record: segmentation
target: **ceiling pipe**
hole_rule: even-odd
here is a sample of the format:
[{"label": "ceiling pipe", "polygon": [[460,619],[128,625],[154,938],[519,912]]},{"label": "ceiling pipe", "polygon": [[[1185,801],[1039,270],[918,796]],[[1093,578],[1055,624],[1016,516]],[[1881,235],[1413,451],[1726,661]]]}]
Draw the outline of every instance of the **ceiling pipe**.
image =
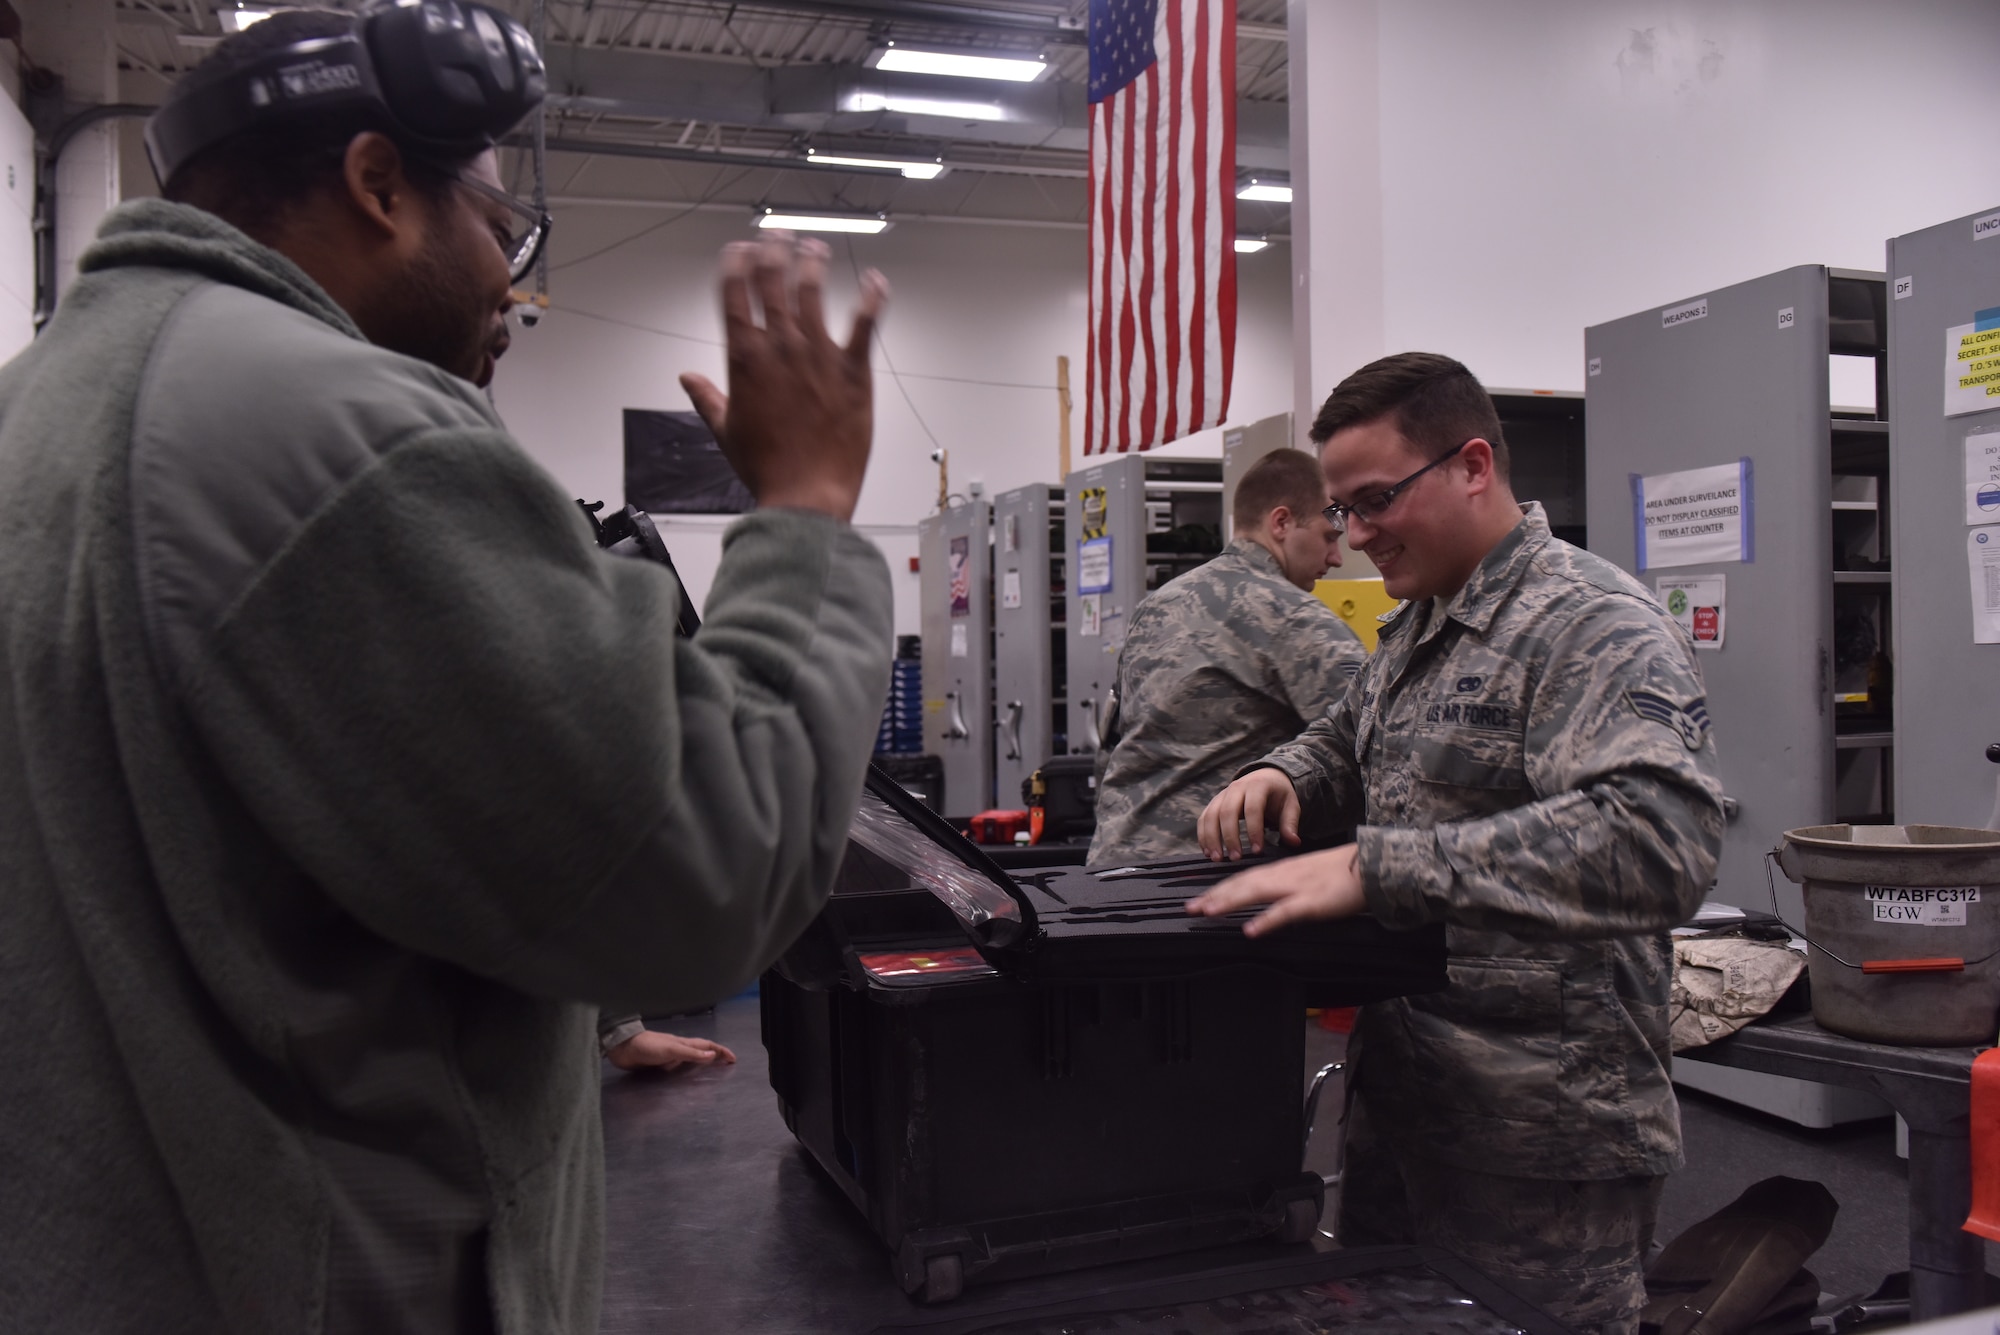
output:
[{"label": "ceiling pipe", "polygon": [[34,329],[38,334],[54,313],[57,298],[56,287],[57,250],[56,233],[58,209],[56,175],[62,153],[79,132],[111,119],[150,116],[157,108],[145,105],[118,103],[86,108],[62,123],[37,151],[35,178],[34,245],[35,273]]},{"label": "ceiling pipe", "polygon": [[[556,136],[546,139],[546,152],[620,157],[687,162],[715,166],[763,168],[892,177],[901,176],[897,170],[831,165],[789,155],[720,152],[662,145]],[[517,133],[503,141],[507,146],[526,149],[531,143]]]}]

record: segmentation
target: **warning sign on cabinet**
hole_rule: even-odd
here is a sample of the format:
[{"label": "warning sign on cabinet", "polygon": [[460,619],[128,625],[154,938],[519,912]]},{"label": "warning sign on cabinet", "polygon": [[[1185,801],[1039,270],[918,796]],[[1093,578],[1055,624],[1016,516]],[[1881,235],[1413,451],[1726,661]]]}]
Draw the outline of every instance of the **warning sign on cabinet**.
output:
[{"label": "warning sign on cabinet", "polygon": [[1631,475],[1635,520],[1636,568],[1640,570],[1721,562],[1754,561],[1754,531],[1752,519],[1752,464],[1746,456],[1735,463],[1649,476]]},{"label": "warning sign on cabinet", "polygon": [[1973,323],[1947,329],[1944,416],[1952,416],[2000,408],[2000,307],[1977,312]]},{"label": "warning sign on cabinet", "polygon": [[1689,635],[1698,649],[1719,649],[1723,646],[1726,627],[1726,576],[1717,574],[1676,578],[1662,577],[1655,583],[1659,598],[1669,613]]},{"label": "warning sign on cabinet", "polygon": [[1113,592],[1112,537],[1105,536],[1081,541],[1078,546],[1077,585],[1079,593],[1087,595]]},{"label": "warning sign on cabinet", "polygon": [[1985,525],[2000,522],[2000,427],[1986,427],[1968,433],[1964,441],[1966,500],[1965,514],[1967,525]]}]

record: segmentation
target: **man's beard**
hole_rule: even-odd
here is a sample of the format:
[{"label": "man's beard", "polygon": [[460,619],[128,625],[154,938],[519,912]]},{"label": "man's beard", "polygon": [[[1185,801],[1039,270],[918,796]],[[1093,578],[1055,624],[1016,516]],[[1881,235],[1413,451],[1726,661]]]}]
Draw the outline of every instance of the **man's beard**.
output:
[{"label": "man's beard", "polygon": [[434,229],[402,278],[381,327],[391,332],[383,346],[430,363],[470,381],[477,381],[489,347],[493,306],[487,302],[471,272],[471,266],[455,260],[446,241]]}]

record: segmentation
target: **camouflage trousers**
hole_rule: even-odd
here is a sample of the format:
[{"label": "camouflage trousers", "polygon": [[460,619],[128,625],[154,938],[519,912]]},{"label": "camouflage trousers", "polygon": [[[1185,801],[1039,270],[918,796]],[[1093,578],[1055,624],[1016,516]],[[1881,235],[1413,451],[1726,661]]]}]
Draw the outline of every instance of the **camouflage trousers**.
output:
[{"label": "camouflage trousers", "polygon": [[1370,1127],[1363,1102],[1357,1098],[1350,1107],[1338,1235],[1342,1246],[1419,1244],[1443,1247],[1576,1330],[1611,1335],[1636,1335],[1646,1298],[1642,1269],[1653,1235],[1664,1176],[1630,1177],[1599,1181],[1542,1180],[1499,1176],[1460,1169],[1421,1154],[1399,1155]]}]

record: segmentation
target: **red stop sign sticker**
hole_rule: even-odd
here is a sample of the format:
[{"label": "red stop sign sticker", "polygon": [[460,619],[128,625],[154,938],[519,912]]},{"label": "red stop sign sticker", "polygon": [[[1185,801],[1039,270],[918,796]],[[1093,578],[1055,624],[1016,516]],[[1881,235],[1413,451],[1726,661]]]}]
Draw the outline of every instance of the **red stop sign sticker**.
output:
[{"label": "red stop sign sticker", "polygon": [[1719,637],[1719,626],[1720,616],[1719,609],[1715,607],[1695,607],[1692,611],[1692,634],[1695,641],[1716,641]]}]

